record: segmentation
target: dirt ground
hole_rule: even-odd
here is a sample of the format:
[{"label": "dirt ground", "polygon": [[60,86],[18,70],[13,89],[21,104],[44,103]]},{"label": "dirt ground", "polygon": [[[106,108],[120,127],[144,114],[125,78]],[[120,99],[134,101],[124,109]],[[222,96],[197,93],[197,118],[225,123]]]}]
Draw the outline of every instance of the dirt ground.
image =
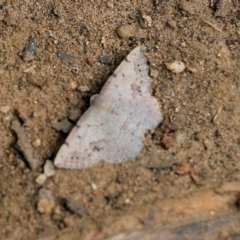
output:
[{"label": "dirt ground", "polygon": [[[0,85],[0,130],[1,134],[0,149],[0,205],[0,239],[221,239],[239,239],[240,235],[239,221],[240,165],[240,88],[239,84],[240,68],[240,2],[236,0],[177,0],[132,0],[120,1],[114,0],[66,1],[12,1],[0,0],[0,30],[1,34],[0,49]],[[98,92],[117,66],[132,49],[139,45],[143,46],[145,55],[149,61],[153,95],[157,97],[164,116],[164,123],[147,135],[140,155],[135,159],[121,165],[112,165],[102,162],[88,169],[78,170],[55,169],[54,175],[41,182],[35,182],[43,170],[45,160],[52,160],[78,117],[89,107],[90,97]],[[183,72],[176,74],[166,69],[166,63],[171,63],[176,60],[181,61],[187,66]],[[29,42],[35,37],[36,45],[28,46]],[[41,166],[32,167],[34,161]]]}]

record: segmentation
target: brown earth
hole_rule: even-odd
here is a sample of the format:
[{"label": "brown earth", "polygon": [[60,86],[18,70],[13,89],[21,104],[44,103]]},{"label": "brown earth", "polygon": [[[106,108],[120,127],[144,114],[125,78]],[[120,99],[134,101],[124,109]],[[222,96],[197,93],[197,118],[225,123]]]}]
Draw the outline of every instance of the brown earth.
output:
[{"label": "brown earth", "polygon": [[[238,0],[209,0],[149,1],[145,0],[121,1],[114,0],[104,1],[12,1],[0,0],[0,30],[1,34],[0,49],[0,85],[0,130],[1,134],[0,151],[0,204],[0,239],[111,239],[115,238],[121,239],[150,239],[165,239],[237,239],[240,233],[238,212],[240,173],[240,89],[239,85],[240,67],[240,4]],[[48,159],[52,160],[77,118],[88,108],[90,97],[100,91],[103,84],[126,55],[137,45],[142,45],[150,66],[152,81],[152,93],[157,97],[166,121],[146,136],[143,150],[137,158],[124,164],[112,165],[102,162],[90,168],[82,170],[68,170],[56,169],[54,175],[40,185],[35,180],[43,171],[43,164]],[[175,74],[167,69],[165,64],[177,60],[182,61],[187,67],[182,73]],[[33,37],[36,41],[36,55],[33,50],[30,57],[26,55],[26,46]],[[216,191],[221,185],[224,191]]]}]

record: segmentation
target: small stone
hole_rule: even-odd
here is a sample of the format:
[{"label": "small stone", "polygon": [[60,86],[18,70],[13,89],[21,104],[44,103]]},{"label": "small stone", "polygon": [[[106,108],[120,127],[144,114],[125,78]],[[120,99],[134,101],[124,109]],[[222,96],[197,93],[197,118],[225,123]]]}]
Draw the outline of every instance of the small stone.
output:
[{"label": "small stone", "polygon": [[151,77],[155,79],[158,77],[158,71],[155,69],[151,69],[150,74]]},{"label": "small stone", "polygon": [[70,122],[69,122],[67,118],[65,118],[59,122],[54,123],[53,122],[52,127],[55,129],[59,131],[61,131],[65,133],[69,133],[72,128],[73,128],[73,124]]},{"label": "small stone", "polygon": [[73,55],[63,52],[58,52],[57,56],[63,61],[63,62],[72,64],[75,63],[75,57]]},{"label": "small stone", "polygon": [[97,185],[95,183],[91,183],[91,186],[92,190],[96,190],[97,189]]},{"label": "small stone", "polygon": [[79,73],[79,68],[74,66],[71,68],[71,72],[76,75]]},{"label": "small stone", "polygon": [[10,110],[10,107],[8,106],[1,106],[0,109],[1,112],[5,114],[6,113]]},{"label": "small stone", "polygon": [[165,64],[167,68],[167,69],[174,73],[178,74],[184,71],[185,69],[185,64],[181,61],[175,61],[171,63],[167,63]]},{"label": "small stone", "polygon": [[37,138],[32,142],[32,144],[34,147],[38,147],[41,146],[41,139]]},{"label": "small stone", "polygon": [[23,54],[23,60],[26,61],[30,61],[37,57],[36,48],[36,40],[35,38],[31,38],[28,44],[24,49]]},{"label": "small stone", "polygon": [[44,166],[44,174],[48,177],[49,177],[53,176],[55,171],[54,166],[52,161],[48,160],[46,160],[46,162]]},{"label": "small stone", "polygon": [[90,88],[86,85],[82,85],[77,88],[77,89],[82,92],[86,92],[90,91]]},{"label": "small stone", "polygon": [[71,90],[75,90],[76,89],[78,85],[76,81],[72,81],[71,80],[70,85]]},{"label": "small stone", "polygon": [[106,42],[106,38],[104,37],[102,37],[101,40],[101,44],[104,46]]},{"label": "small stone", "polygon": [[55,205],[54,199],[50,190],[45,189],[41,189],[39,192],[39,200],[37,206],[37,210],[42,214],[44,214],[49,215],[52,211]]},{"label": "small stone", "polygon": [[190,165],[186,163],[183,163],[178,166],[177,167],[174,172],[180,175],[186,174],[190,172],[191,172],[191,169]]},{"label": "small stone", "polygon": [[135,35],[135,29],[133,25],[123,25],[121,26],[117,29],[117,33],[119,37],[123,39],[127,39]]},{"label": "small stone", "polygon": [[34,118],[37,118],[38,116],[38,112],[34,111],[32,114],[33,119]]},{"label": "small stone", "polygon": [[43,185],[47,178],[48,177],[44,174],[40,174],[35,180],[36,183],[40,185]]},{"label": "small stone", "polygon": [[81,115],[81,110],[79,109],[73,109],[69,111],[69,119],[75,122],[76,121],[78,120]]},{"label": "small stone", "polygon": [[147,23],[144,24],[148,27],[151,27],[152,25],[152,20],[150,16],[146,15],[142,15],[143,20]]},{"label": "small stone", "polygon": [[86,61],[88,65],[93,66],[93,60],[90,56],[89,59],[88,57]]},{"label": "small stone", "polygon": [[111,61],[110,57],[106,55],[102,55],[101,57],[100,55],[99,61],[104,64],[109,65],[111,65]]},{"label": "small stone", "polygon": [[85,215],[88,215],[88,211],[87,210],[83,205],[72,199],[66,199],[66,208],[73,213],[74,213],[81,217]]}]

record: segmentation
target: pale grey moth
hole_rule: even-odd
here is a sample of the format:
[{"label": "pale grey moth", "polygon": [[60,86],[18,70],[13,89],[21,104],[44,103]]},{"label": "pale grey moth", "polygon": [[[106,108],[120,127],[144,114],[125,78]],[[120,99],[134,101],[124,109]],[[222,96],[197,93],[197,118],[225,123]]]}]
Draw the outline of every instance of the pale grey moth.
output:
[{"label": "pale grey moth", "polygon": [[102,160],[111,163],[121,163],[134,158],[138,155],[142,147],[142,141],[146,132],[155,127],[163,120],[162,115],[157,100],[150,93],[150,86],[149,67],[142,51],[142,47],[135,47],[128,55],[109,78],[98,95],[94,96],[93,100],[89,109],[81,116],[76,125],[72,130],[64,143],[61,147],[56,156],[54,162],[55,166],[61,168],[79,169],[88,167]]}]

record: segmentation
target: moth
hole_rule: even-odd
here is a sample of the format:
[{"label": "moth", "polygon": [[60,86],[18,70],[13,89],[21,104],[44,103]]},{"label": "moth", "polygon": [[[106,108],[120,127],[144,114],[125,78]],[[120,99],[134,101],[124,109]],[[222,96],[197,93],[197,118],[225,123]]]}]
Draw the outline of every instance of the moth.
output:
[{"label": "moth", "polygon": [[149,130],[156,127],[163,119],[160,108],[156,98],[152,96],[150,92],[151,82],[149,75],[149,67],[141,47],[135,47],[127,56],[108,79],[99,94],[94,97],[88,110],[81,116],[76,125],[72,130],[64,143],[59,150],[55,158],[54,163],[56,167],[62,168],[79,169],[89,167],[102,160],[111,163],[121,163],[134,158],[138,155],[142,148],[142,142],[144,138],[144,134]]}]

